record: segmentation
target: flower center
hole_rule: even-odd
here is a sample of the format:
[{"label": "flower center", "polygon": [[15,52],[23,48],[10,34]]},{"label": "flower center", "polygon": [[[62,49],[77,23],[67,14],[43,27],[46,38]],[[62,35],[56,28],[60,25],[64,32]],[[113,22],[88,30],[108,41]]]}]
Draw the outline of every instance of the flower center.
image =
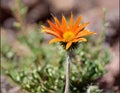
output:
[{"label": "flower center", "polygon": [[73,32],[69,31],[68,31],[64,33],[63,36],[64,40],[68,42],[68,41],[72,40],[75,36]]}]

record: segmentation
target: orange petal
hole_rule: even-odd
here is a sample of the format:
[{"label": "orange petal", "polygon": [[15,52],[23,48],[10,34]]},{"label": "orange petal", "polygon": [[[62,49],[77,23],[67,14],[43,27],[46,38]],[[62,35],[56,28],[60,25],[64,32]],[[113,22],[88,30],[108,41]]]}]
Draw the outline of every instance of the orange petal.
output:
[{"label": "orange petal", "polygon": [[51,40],[50,39],[49,44],[56,42],[62,41],[63,40],[59,38],[55,38]]},{"label": "orange petal", "polygon": [[61,34],[61,32],[59,28],[49,20],[46,22],[48,22],[52,30],[60,34]]},{"label": "orange petal", "polygon": [[55,22],[58,27],[60,27],[60,23],[58,19],[55,17],[53,17]]},{"label": "orange petal", "polygon": [[47,20],[48,23],[53,30],[56,28],[55,24],[54,24],[49,20]]},{"label": "orange petal", "polygon": [[90,35],[93,34],[95,34],[95,32],[93,32],[86,30],[82,30],[84,31],[79,32],[76,38],[77,38]]},{"label": "orange petal", "polygon": [[64,31],[61,26],[60,21],[55,17],[54,16],[54,20],[56,24],[57,30],[59,30],[60,33],[64,32]]},{"label": "orange petal", "polygon": [[66,19],[63,15],[62,17],[62,26],[65,32],[67,30],[68,28],[68,27]]},{"label": "orange petal", "polygon": [[75,29],[75,34],[78,34],[79,32],[80,31],[86,27],[89,23],[88,21],[87,23],[81,24],[77,29],[76,31]]},{"label": "orange petal", "polygon": [[54,36],[61,38],[61,36],[57,33],[50,30],[46,30],[45,32]]},{"label": "orange petal", "polygon": [[74,26],[73,31],[78,27],[80,22],[82,18],[82,16],[79,16]]},{"label": "orange petal", "polygon": [[45,32],[45,28],[48,28],[45,26],[41,25],[41,29],[42,27],[41,32]]},{"label": "orange petal", "polygon": [[74,39],[73,42],[80,42],[78,41],[82,42],[80,41],[86,42],[88,40],[84,38],[76,38],[78,39]]},{"label": "orange petal", "polygon": [[[50,28],[42,25],[41,27],[42,27],[41,31],[42,29],[42,32],[46,32],[52,30]],[[52,32],[54,32],[53,30]]]},{"label": "orange petal", "polygon": [[57,37],[61,38],[61,35],[51,30],[47,27],[46,26],[42,26],[42,31],[52,35]]},{"label": "orange petal", "polygon": [[67,51],[72,44],[72,42],[68,42],[66,46],[66,49]]},{"label": "orange petal", "polygon": [[42,29],[49,29],[50,31],[50,28],[43,25],[41,25]]},{"label": "orange petal", "polygon": [[70,23],[70,29],[72,29],[73,23],[73,14],[71,12]]}]

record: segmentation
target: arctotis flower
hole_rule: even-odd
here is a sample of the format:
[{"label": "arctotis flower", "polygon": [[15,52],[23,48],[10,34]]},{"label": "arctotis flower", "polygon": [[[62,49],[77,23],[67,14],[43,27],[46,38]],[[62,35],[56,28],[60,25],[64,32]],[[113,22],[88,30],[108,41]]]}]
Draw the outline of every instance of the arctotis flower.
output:
[{"label": "arctotis flower", "polygon": [[78,17],[75,23],[73,21],[73,15],[72,13],[70,17],[70,21],[68,24],[65,17],[63,16],[62,15],[62,20],[61,24],[60,21],[55,17],[53,17],[55,22],[56,23],[54,23],[49,20],[47,21],[50,26],[51,27],[42,26],[42,31],[43,31],[56,37],[54,38],[53,39],[49,41],[49,43],[60,42],[65,44],[66,50],[67,50],[71,47],[72,47],[73,44],[80,42],[84,42],[88,41],[83,37],[85,36],[92,35],[90,34],[95,34],[95,33],[90,31],[84,28],[89,24],[88,22],[86,23],[80,24],[80,22],[82,18],[81,16]]}]

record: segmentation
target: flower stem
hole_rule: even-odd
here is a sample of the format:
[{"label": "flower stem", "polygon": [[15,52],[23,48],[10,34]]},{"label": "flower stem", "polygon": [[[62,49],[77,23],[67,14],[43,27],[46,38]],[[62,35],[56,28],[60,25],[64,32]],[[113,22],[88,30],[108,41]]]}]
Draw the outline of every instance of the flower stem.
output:
[{"label": "flower stem", "polygon": [[70,69],[70,54],[71,53],[67,52],[66,63],[66,82],[65,89],[64,93],[69,93],[69,81]]}]

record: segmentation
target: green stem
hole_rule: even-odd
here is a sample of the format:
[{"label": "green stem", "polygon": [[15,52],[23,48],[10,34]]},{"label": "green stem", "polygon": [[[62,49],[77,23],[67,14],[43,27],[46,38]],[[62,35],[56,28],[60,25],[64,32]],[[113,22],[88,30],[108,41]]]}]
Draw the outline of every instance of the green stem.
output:
[{"label": "green stem", "polygon": [[71,53],[67,52],[66,63],[66,82],[65,89],[64,93],[69,93],[69,82],[70,70],[70,54]]}]

